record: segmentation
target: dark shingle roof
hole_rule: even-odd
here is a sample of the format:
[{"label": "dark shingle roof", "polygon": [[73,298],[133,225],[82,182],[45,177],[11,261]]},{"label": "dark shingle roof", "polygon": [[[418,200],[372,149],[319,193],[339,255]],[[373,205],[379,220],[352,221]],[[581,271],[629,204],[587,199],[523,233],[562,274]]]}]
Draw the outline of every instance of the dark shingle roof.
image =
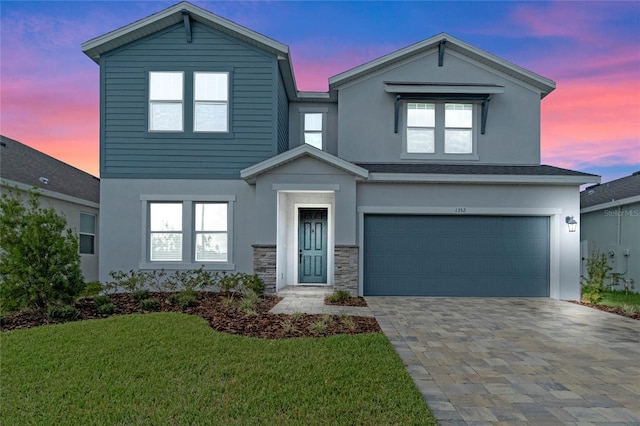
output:
[{"label": "dark shingle roof", "polygon": [[537,176],[597,176],[591,174],[545,165],[533,165],[529,166],[521,165],[465,165],[443,164],[415,164],[393,163],[357,163],[357,165],[366,169],[373,173],[406,173],[429,174],[479,175],[514,175]]},{"label": "dark shingle roof", "polygon": [[[12,139],[0,135],[0,178],[40,188],[93,202],[99,203],[100,187],[100,182],[98,178]],[[47,185],[40,181],[41,176],[48,179]]]},{"label": "dark shingle roof", "polygon": [[593,206],[636,196],[640,196],[640,171],[628,176],[609,182],[589,187],[580,193],[580,204],[581,208],[585,208]]}]

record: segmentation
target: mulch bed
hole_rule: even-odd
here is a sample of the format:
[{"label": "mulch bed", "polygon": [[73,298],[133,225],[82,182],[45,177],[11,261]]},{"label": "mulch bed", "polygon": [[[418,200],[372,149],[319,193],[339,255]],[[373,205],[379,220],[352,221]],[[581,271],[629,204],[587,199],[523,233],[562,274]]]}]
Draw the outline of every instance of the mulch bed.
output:
[{"label": "mulch bed", "polygon": [[[224,301],[229,295],[211,292],[200,292],[197,306],[182,309],[169,303],[168,298],[171,293],[151,293],[151,297],[155,298],[161,303],[158,312],[180,312],[199,316],[206,320],[214,330],[231,334],[270,339],[301,337],[321,337],[342,334],[355,334],[381,331],[375,318],[352,316],[345,318],[340,316],[303,314],[299,315],[272,314],[268,311],[279,302],[281,297],[263,296],[254,307],[255,314],[247,314],[239,308],[240,297],[236,295],[233,303],[230,307]],[[0,326],[1,331],[27,328],[54,323],[41,313],[27,312],[10,314],[3,317]],[[110,295],[112,302],[116,307],[116,315],[146,313],[129,294],[118,293]],[[81,299],[74,304],[80,313],[79,320],[101,319],[111,316],[98,313],[92,299]],[[324,322],[324,330],[311,326],[321,321]]]},{"label": "mulch bed", "polygon": [[632,313],[628,313],[621,309],[620,308],[603,305],[594,304],[586,302],[570,301],[572,303],[592,308],[626,317],[631,319],[640,320],[640,312]]},{"label": "mulch bed", "polygon": [[342,299],[335,301],[330,300],[330,296],[326,296],[323,302],[327,305],[347,306],[354,307],[366,307],[368,306],[364,298],[360,297],[351,297],[347,299]]}]

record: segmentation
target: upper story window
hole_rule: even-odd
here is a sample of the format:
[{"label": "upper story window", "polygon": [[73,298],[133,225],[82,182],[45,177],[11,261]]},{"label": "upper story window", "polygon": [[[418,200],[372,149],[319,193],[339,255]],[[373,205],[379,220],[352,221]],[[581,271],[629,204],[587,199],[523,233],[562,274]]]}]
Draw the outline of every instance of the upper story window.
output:
[{"label": "upper story window", "polygon": [[[149,132],[178,132],[209,133],[229,133],[229,88],[230,72],[195,72],[191,73],[177,72],[151,71],[149,75]],[[194,128],[190,128],[192,120]],[[185,130],[185,120],[187,124]]]},{"label": "upper story window", "polygon": [[149,131],[170,131],[179,132],[183,131],[184,79],[184,73],[180,72],[149,72]]},{"label": "upper story window", "polygon": [[461,156],[457,158],[468,158],[476,154],[475,141],[475,103],[423,102],[407,102],[405,109],[405,128],[403,152],[403,158],[420,158],[425,159]]},{"label": "upper story window", "polygon": [[323,113],[304,113],[304,143],[308,144],[315,147],[319,149],[323,149]]},{"label": "upper story window", "polygon": [[194,132],[228,132],[228,73],[200,72],[194,72]]},{"label": "upper story window", "polygon": [[79,254],[95,254],[95,245],[96,223],[96,216],[92,214],[80,213],[79,242]]}]

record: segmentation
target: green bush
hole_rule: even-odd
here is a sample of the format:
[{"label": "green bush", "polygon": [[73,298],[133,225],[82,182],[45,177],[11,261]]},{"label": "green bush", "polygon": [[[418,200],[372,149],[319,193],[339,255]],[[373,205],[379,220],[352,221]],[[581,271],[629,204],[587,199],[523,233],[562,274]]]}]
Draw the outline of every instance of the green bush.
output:
[{"label": "green bush", "polygon": [[218,281],[218,286],[221,292],[230,292],[234,291],[239,290],[240,286],[240,279],[238,274],[228,274],[224,271]]},{"label": "green bush", "polygon": [[21,193],[17,189],[8,191],[0,197],[0,306],[2,311],[12,311],[26,308],[45,309],[48,305],[56,303],[69,303],[83,291],[84,284],[80,268],[80,257],[78,253],[78,237],[68,228],[64,217],[51,208],[41,208],[39,202],[39,194],[34,190],[27,191],[27,201],[23,205]]},{"label": "green bush", "polygon": [[587,277],[583,277],[582,290],[582,299],[590,303],[596,304],[600,302],[603,294],[608,290],[606,283],[610,276],[609,272],[611,268],[608,264],[606,256],[604,253],[600,253],[598,249],[596,248],[588,259],[586,267],[587,271]]},{"label": "green bush", "polygon": [[201,266],[198,270],[177,271],[167,278],[165,282],[165,286],[172,291],[181,290],[191,291],[195,292],[199,290],[205,290],[216,285],[217,273],[204,270],[204,266]]},{"label": "green bush", "polygon": [[82,292],[82,297],[92,298],[99,295],[104,289],[101,283],[97,281],[95,281],[86,284]]},{"label": "green bush", "polygon": [[121,271],[111,271],[109,274],[113,280],[105,284],[105,290],[109,292],[119,292],[134,293],[140,290],[143,290],[152,284],[151,276],[147,272],[130,270],[128,273]]},{"label": "green bush", "polygon": [[348,300],[351,298],[351,294],[348,292],[344,290],[339,290],[339,291],[327,297],[328,301],[334,303],[346,300]]},{"label": "green bush", "polygon": [[98,307],[111,303],[111,297],[107,295],[99,295],[94,297],[93,301],[95,306]]},{"label": "green bush", "polygon": [[160,307],[160,303],[157,299],[153,298],[148,298],[140,301],[140,305],[143,310],[148,311],[157,311]]},{"label": "green bush", "polygon": [[136,291],[132,293],[133,300],[137,302],[141,302],[142,300],[149,299],[150,295],[149,291],[147,290],[136,290]]},{"label": "green bush", "polygon": [[116,307],[113,303],[109,302],[109,303],[102,304],[98,306],[97,307],[96,309],[98,313],[108,315],[114,314],[116,311]]},{"label": "green bush", "polygon": [[47,317],[51,320],[55,322],[65,322],[70,321],[77,320],[79,316],[79,311],[75,307],[68,305],[51,305],[47,310]]},{"label": "green bush", "polygon": [[197,293],[194,291],[183,291],[185,292],[175,293],[170,295],[167,300],[168,303],[174,306],[178,306],[183,309],[191,307],[197,306],[198,302],[197,301]]},{"label": "green bush", "polygon": [[244,291],[251,291],[259,296],[263,294],[265,290],[265,285],[262,279],[257,275],[241,274],[242,287]]}]

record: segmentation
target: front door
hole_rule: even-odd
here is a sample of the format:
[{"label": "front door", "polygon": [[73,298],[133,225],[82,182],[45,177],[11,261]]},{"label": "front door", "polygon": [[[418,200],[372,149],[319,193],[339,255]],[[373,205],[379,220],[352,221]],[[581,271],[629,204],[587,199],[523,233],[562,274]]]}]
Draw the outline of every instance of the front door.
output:
[{"label": "front door", "polygon": [[298,259],[299,283],[327,283],[327,208],[301,208],[299,211],[299,248]]}]

